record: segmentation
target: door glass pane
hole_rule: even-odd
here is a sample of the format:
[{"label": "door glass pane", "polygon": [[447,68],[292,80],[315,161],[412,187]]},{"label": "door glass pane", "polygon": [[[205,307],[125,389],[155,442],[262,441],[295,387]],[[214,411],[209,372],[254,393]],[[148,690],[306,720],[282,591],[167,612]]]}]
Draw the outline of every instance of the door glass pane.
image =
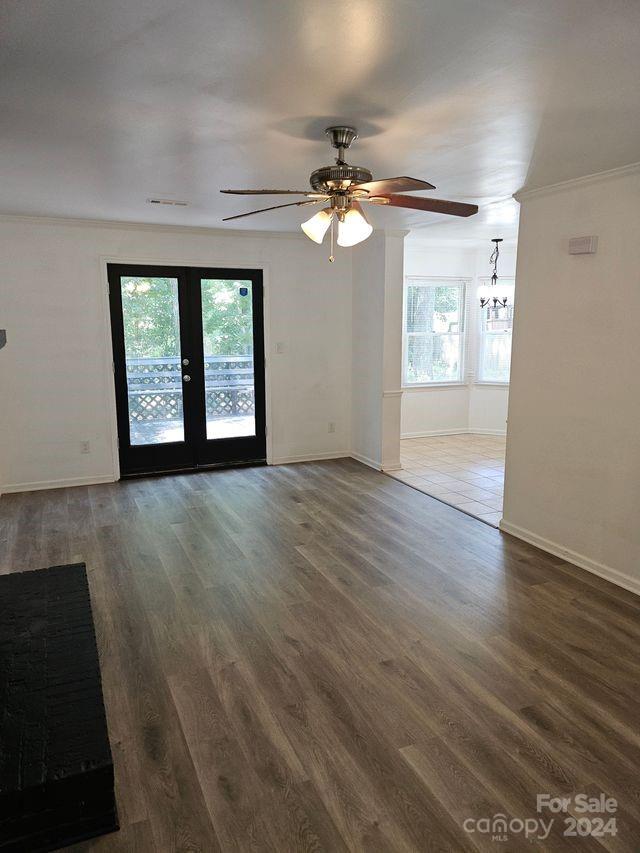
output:
[{"label": "door glass pane", "polygon": [[207,439],[215,439],[256,435],[254,381],[252,292],[252,282],[243,280],[202,279],[201,283],[207,431]]},{"label": "door glass pane", "polygon": [[122,277],[121,286],[129,415],[130,439],[132,445],[147,445],[184,441],[184,427],[178,292],[178,279],[172,278]]}]

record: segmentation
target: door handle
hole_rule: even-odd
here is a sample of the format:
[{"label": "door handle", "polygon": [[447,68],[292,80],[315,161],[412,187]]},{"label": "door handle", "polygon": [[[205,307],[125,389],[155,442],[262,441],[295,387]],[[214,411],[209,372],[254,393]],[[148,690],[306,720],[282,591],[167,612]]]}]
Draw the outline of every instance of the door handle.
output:
[{"label": "door handle", "polygon": [[192,379],[191,378],[189,375],[185,374],[182,378],[184,382],[188,382]]}]

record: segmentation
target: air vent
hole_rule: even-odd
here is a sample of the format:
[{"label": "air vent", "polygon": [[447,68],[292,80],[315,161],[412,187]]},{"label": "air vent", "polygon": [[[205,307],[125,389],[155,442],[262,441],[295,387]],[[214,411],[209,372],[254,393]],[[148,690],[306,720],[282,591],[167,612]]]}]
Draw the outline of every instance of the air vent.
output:
[{"label": "air vent", "polygon": [[184,207],[189,205],[190,202],[171,199],[163,198],[152,197],[147,199],[147,203],[157,205],[175,206],[179,206]]},{"label": "air vent", "polygon": [[569,242],[569,254],[593,254],[597,252],[598,242],[598,236],[587,236],[583,237],[570,238]]}]

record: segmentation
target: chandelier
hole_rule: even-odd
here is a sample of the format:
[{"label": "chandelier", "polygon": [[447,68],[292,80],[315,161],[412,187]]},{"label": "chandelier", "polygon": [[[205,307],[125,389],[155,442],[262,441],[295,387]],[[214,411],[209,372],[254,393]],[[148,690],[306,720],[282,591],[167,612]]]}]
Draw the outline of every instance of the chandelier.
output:
[{"label": "chandelier", "polygon": [[[496,288],[498,281],[498,275],[497,268],[500,251],[499,244],[503,242],[503,238],[492,238],[492,242],[494,246],[489,259],[489,263],[493,266],[490,284],[491,288]],[[495,309],[507,307],[508,299],[507,295],[503,297],[495,296],[486,296],[480,295],[480,308],[491,307]]]}]

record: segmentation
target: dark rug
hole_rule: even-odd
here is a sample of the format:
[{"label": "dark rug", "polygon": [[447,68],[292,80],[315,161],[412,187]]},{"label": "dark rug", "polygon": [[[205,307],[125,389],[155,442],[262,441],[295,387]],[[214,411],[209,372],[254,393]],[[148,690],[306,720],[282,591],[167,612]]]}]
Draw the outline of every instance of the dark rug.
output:
[{"label": "dark rug", "polygon": [[113,767],[104,707],[98,655],[85,564],[77,564],[0,576],[0,851],[48,851],[118,828],[114,794]]}]

